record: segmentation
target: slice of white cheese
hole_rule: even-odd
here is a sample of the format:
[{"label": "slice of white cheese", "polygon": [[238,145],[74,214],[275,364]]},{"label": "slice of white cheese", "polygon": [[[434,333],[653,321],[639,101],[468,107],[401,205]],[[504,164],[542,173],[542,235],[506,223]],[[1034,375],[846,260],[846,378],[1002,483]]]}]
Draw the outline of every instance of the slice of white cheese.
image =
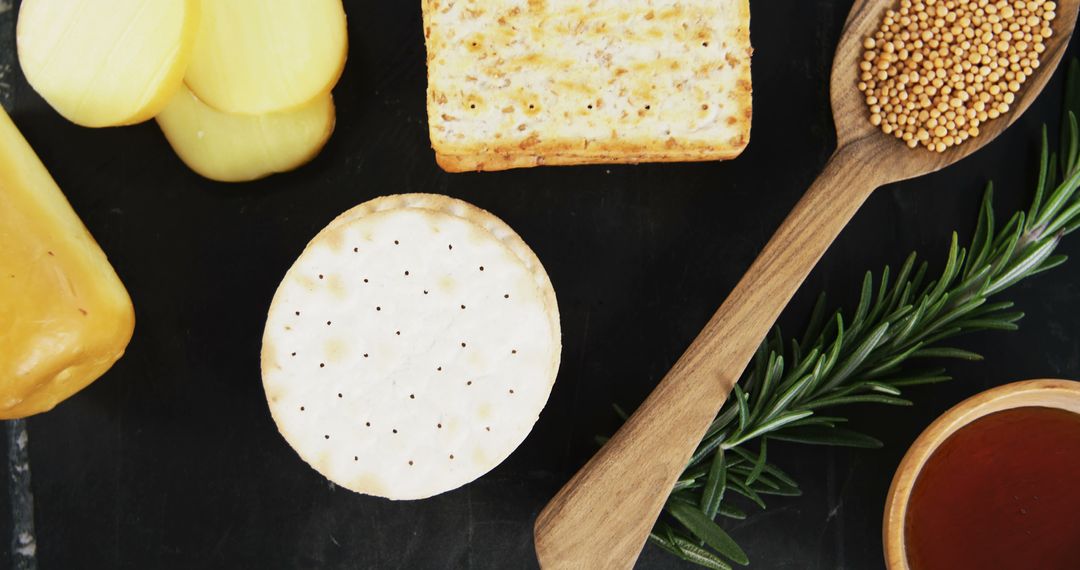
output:
[{"label": "slice of white cheese", "polygon": [[271,304],[263,340],[262,365],[264,386],[270,409],[281,433],[306,462],[333,482],[357,492],[395,499],[419,499],[442,493],[473,481],[503,461],[526,438],[547,400],[558,370],[561,350],[559,316],[554,290],[540,262],[513,230],[493,215],[463,202],[440,196],[414,194],[379,198],[346,212],[316,236],[285,276]]}]

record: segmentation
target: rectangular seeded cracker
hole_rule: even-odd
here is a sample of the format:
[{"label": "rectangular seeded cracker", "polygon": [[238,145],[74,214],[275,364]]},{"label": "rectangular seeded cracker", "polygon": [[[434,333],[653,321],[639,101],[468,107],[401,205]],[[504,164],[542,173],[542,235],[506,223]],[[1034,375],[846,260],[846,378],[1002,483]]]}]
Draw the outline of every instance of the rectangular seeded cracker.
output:
[{"label": "rectangular seeded cracker", "polygon": [[727,160],[739,155],[749,140],[752,113],[748,0],[422,0],[428,59],[428,116],[431,141],[439,164],[447,171],[498,170],[545,165]]}]

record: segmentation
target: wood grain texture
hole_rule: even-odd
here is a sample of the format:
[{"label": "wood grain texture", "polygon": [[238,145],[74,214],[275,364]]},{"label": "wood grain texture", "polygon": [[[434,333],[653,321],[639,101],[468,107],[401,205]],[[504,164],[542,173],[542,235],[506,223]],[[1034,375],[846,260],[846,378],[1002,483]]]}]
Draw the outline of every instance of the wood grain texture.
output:
[{"label": "wood grain texture", "polygon": [[667,493],[685,467],[696,446],[777,317],[829,246],[876,187],[939,170],[960,160],[989,143],[1019,117],[1039,95],[1059,63],[1071,37],[1080,0],[1065,0],[1058,3],[1058,16],[1039,71],[1029,79],[1009,114],[986,124],[981,136],[940,154],[908,147],[894,138],[882,135],[867,119],[868,111],[855,83],[864,38],[870,35],[894,0],[858,0],[850,12],[833,61],[831,100],[839,147],[819,177],[772,238],[731,294],[663,380],[607,444],[562,488],[539,515],[534,528],[537,556],[544,569],[622,569],[632,567],[667,499]]}]

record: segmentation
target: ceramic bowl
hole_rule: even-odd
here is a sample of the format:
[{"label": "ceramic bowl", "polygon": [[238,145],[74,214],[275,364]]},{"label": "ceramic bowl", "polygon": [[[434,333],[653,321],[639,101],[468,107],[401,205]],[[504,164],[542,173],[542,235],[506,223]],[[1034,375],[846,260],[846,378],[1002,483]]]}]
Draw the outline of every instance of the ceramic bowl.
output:
[{"label": "ceramic bowl", "polygon": [[1045,407],[1061,409],[1080,414],[1080,382],[1061,380],[1032,380],[1000,386],[978,394],[962,402],[946,412],[929,426],[914,442],[899,465],[888,493],[883,522],[883,540],[886,563],[889,570],[910,570],[905,547],[905,522],[909,498],[915,483],[923,467],[939,445],[964,426],[986,415],[1005,410],[1023,407]]}]

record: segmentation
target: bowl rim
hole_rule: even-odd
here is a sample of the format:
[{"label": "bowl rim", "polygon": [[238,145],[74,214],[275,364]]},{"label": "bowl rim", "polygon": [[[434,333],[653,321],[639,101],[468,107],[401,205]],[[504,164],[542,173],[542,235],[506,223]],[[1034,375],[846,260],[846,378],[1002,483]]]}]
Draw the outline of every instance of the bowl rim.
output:
[{"label": "bowl rim", "polygon": [[1066,410],[1080,414],[1080,382],[1055,379],[1040,379],[1017,382],[996,387],[977,394],[952,407],[927,427],[912,444],[901,461],[895,473],[888,492],[884,513],[882,534],[886,566],[890,570],[911,570],[907,559],[904,527],[910,495],[916,481],[927,461],[940,444],[961,428],[982,417],[1000,411],[1024,407],[1046,407]]}]

